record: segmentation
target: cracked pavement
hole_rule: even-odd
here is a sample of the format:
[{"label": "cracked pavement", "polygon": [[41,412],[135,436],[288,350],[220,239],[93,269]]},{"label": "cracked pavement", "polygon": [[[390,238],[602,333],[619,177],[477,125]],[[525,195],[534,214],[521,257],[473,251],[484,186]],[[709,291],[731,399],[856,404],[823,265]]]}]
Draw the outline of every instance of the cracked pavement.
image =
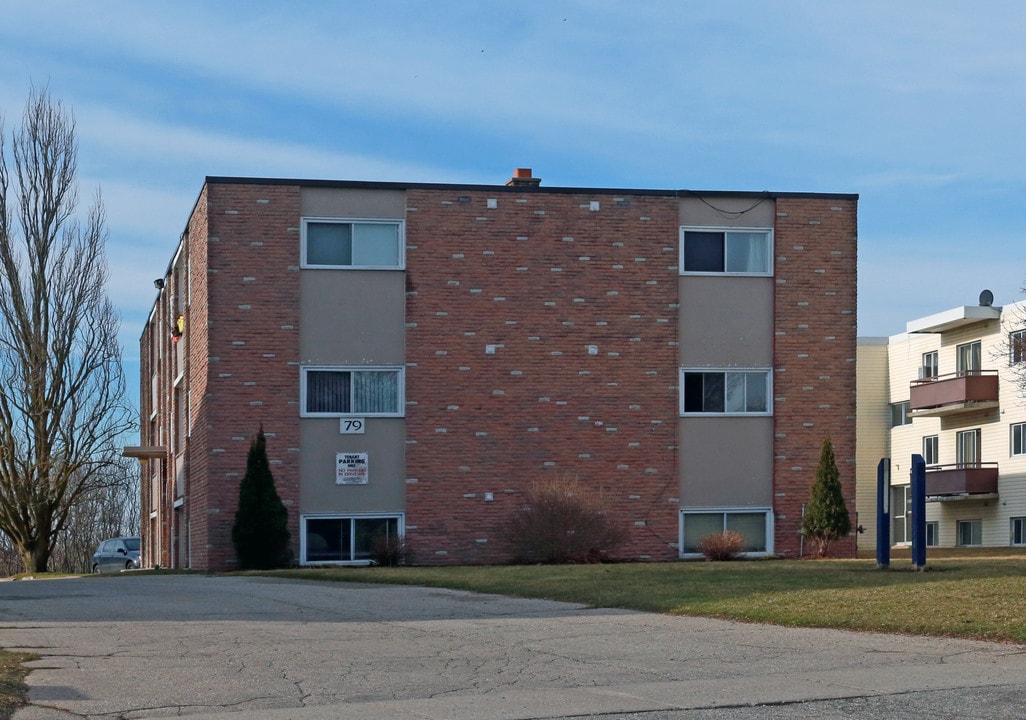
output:
[{"label": "cracked pavement", "polygon": [[28,679],[31,705],[16,711],[15,720],[134,720],[185,716],[197,720],[326,720],[404,718],[551,719],[586,716],[609,720],[770,720],[774,718],[910,717],[995,718],[1026,717],[1026,647],[950,639],[773,627],[415,587],[306,582],[266,578],[128,574],[119,576],[0,583],[0,646],[39,654]]}]

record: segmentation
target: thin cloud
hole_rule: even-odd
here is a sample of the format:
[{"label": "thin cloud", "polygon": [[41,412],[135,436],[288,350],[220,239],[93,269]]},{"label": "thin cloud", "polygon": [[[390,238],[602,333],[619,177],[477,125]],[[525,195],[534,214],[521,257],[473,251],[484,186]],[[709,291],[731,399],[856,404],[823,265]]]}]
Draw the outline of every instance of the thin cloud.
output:
[{"label": "thin cloud", "polygon": [[855,178],[853,182],[855,186],[867,189],[891,189],[910,186],[919,188],[928,187],[937,187],[954,183],[966,179],[958,174],[949,172],[945,173],[916,172],[903,169],[896,169],[864,175]]}]

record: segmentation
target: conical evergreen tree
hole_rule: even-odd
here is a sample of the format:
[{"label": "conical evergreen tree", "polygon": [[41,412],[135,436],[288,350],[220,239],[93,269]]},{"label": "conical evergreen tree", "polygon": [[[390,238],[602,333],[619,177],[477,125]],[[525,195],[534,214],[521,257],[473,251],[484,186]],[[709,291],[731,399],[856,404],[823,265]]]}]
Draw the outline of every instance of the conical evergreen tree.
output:
[{"label": "conical evergreen tree", "polygon": [[287,526],[287,510],[277,493],[267,456],[265,435],[261,427],[249,450],[245,475],[240,483],[239,502],[232,531],[232,537],[241,569],[268,569],[285,565],[287,561],[288,544],[290,535]]},{"label": "conical evergreen tree", "polygon": [[851,523],[844,499],[831,440],[827,438],[823,443],[815,481],[811,489],[811,496],[803,520],[803,531],[816,545],[816,555],[826,556],[830,542],[848,534],[851,529]]}]

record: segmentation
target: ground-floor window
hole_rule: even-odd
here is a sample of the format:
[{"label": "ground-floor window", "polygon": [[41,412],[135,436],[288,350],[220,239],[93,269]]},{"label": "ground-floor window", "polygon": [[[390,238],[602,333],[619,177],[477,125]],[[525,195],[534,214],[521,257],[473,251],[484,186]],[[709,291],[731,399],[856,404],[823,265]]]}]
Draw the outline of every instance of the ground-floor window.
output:
[{"label": "ground-floor window", "polygon": [[1014,546],[1026,546],[1026,517],[1011,517],[1010,538],[1010,544]]},{"label": "ground-floor window", "polygon": [[960,520],[957,524],[957,546],[975,546],[982,545],[982,520],[978,519],[972,520]]},{"label": "ground-floor window", "polygon": [[910,543],[912,538],[910,485],[901,485],[891,487],[891,504],[890,504],[892,524],[891,542],[896,545]]},{"label": "ground-floor window", "polygon": [[[913,534],[911,493],[909,484],[891,487],[891,541],[893,545],[906,545],[911,543]],[[926,546],[939,546],[939,521],[929,521],[925,523],[926,526]]]},{"label": "ground-floor window", "polygon": [[700,553],[699,546],[703,537],[712,534],[717,534],[730,530],[737,532],[744,538],[745,542],[743,551],[747,553],[772,553],[772,512],[769,508],[709,509],[682,510],[681,514],[681,536],[680,553],[683,555]]},{"label": "ground-floor window", "polygon": [[301,527],[302,564],[370,562],[390,544],[394,544],[402,535],[402,517],[398,515],[383,516],[303,516]]}]

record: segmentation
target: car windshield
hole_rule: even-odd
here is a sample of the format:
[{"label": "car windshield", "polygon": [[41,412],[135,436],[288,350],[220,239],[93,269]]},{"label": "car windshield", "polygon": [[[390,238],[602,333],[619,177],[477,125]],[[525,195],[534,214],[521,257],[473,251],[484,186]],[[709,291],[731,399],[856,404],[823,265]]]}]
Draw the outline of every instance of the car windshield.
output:
[{"label": "car windshield", "polygon": [[138,552],[140,548],[140,538],[127,538],[123,540],[128,551],[133,552]]}]

